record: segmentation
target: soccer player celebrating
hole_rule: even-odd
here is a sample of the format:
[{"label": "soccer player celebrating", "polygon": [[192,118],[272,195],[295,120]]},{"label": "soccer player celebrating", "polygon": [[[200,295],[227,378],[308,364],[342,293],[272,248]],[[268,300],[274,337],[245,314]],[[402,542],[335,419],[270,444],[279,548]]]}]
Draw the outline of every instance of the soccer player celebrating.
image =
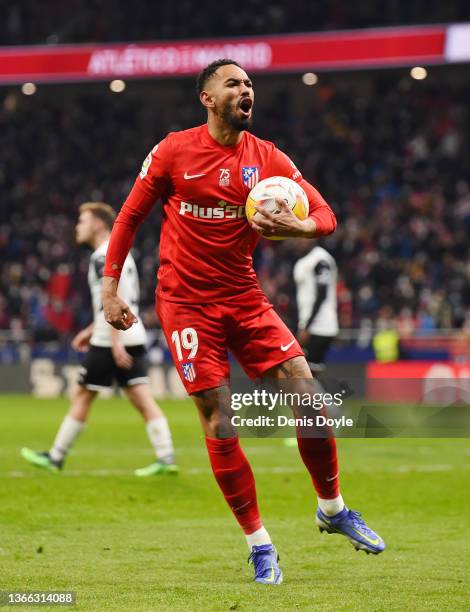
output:
[{"label": "soccer player celebrating", "polygon": [[[245,534],[257,582],[278,585],[282,580],[277,554],[259,514],[253,473],[230,422],[230,399],[228,349],[232,352],[250,378],[303,383],[312,376],[300,346],[276,313],[259,286],[252,264],[252,254],[260,235],[312,238],[334,232],[336,222],[333,212],[315,188],[306,181],[288,157],[269,142],[261,140],[246,130],[251,126],[254,97],[252,81],[235,61],[223,59],[210,64],[198,75],[197,86],[200,100],[208,112],[207,124],[170,134],[154,147],[144,162],[140,173],[114,224],[106,258],[103,286],[103,304],[106,320],[117,329],[128,329],[137,320],[130,307],[116,292],[123,265],[137,228],[159,198],[163,206],[156,309],[175,364],[186,389],[198,408],[213,472],[221,491]],[[359,513],[345,507],[339,489],[336,445],[333,437],[313,438],[299,436],[298,443],[300,454],[311,476],[318,498],[317,523],[321,530],[345,535],[357,549],[379,554],[385,547],[383,540],[366,526]],[[249,225],[244,208],[248,193],[257,181],[275,175],[283,175],[296,181],[304,188],[309,200],[309,217],[301,222],[280,199],[281,212],[274,215],[258,207],[262,217]]]},{"label": "soccer player celebrating", "polygon": [[78,223],[76,227],[76,240],[78,244],[86,244],[94,250],[90,260],[88,278],[92,298],[94,314],[93,321],[88,327],[78,333],[71,344],[75,350],[87,352],[79,372],[78,385],[73,389],[70,408],[59,429],[51,449],[47,452],[37,452],[27,448],[22,449],[21,454],[28,462],[56,473],[62,468],[66,455],[84,427],[93,401],[99,390],[111,387],[114,379],[144,419],[149,439],[157,458],[155,462],[134,472],[138,476],[148,476],[167,473],[176,473],[178,469],[174,461],[174,450],[170,431],[166,417],[152,398],[147,371],[145,344],[146,334],[142,323],[138,316],[139,282],[136,265],[130,253],[123,263],[123,271],[119,287],[119,295],[131,305],[136,315],[136,325],[124,332],[118,331],[106,323],[101,302],[102,275],[110,234],[116,215],[111,206],[103,203],[91,202],[81,205]]}]

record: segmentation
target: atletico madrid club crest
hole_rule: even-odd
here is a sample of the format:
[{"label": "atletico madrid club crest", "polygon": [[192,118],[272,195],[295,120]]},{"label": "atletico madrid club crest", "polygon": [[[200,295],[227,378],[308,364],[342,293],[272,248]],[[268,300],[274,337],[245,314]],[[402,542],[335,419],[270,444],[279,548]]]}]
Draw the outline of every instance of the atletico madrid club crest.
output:
[{"label": "atletico madrid club crest", "polygon": [[195,380],[196,376],[194,365],[192,362],[182,363],[182,369],[185,380],[192,382]]},{"label": "atletico madrid club crest", "polygon": [[256,185],[259,180],[259,171],[258,167],[252,166],[243,166],[242,169],[242,179],[245,186],[251,189]]}]

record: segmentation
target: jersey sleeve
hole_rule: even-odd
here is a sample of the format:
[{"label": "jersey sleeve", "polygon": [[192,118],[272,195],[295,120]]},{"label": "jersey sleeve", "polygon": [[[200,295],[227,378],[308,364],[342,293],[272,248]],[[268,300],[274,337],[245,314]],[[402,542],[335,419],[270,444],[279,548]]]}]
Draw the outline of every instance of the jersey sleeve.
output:
[{"label": "jersey sleeve", "polygon": [[331,234],[336,228],[337,224],[335,214],[319,192],[307,181],[303,177],[301,173],[297,168],[292,160],[283,152],[273,146],[273,150],[271,160],[271,176],[285,176],[297,182],[304,190],[309,201],[309,215],[315,222],[317,228],[316,233],[318,236]]},{"label": "jersey sleeve", "polygon": [[145,159],[140,172],[114,223],[107,252],[104,270],[104,276],[110,276],[119,280],[125,260],[133,242],[138,227],[149,213],[155,203],[167,190],[170,184],[172,156],[171,135],[169,135],[155,146]]},{"label": "jersey sleeve", "polygon": [[94,271],[97,278],[101,280],[103,273],[105,261],[105,257],[104,255],[100,255],[96,257],[93,260]]},{"label": "jersey sleeve", "polygon": [[303,258],[297,261],[294,266],[293,270],[293,274],[294,280],[297,284],[301,283],[304,279],[309,270],[309,263]]},{"label": "jersey sleeve", "polygon": [[325,260],[320,260],[315,266],[314,271],[314,275],[316,280],[318,284],[324,285],[328,285],[332,280],[333,272],[331,267],[329,263]]}]

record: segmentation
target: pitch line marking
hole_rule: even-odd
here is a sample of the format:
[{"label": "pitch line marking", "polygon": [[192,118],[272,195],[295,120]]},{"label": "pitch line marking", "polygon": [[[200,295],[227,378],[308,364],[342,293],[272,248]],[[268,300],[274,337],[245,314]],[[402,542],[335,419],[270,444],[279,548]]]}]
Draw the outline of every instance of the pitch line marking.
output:
[{"label": "pitch line marking", "polygon": [[[58,478],[69,477],[79,477],[88,476],[97,477],[120,476],[133,476],[133,468],[128,469],[106,469],[84,470],[65,470],[64,473],[57,476]],[[454,465],[447,464],[412,466],[403,465],[391,468],[382,469],[381,473],[408,473],[419,472],[434,473],[451,471],[456,469]],[[296,467],[287,467],[279,466],[277,467],[262,467],[254,468],[255,474],[300,474],[306,472],[302,466]],[[41,473],[38,469],[37,471],[14,471],[0,472],[0,478],[28,478],[35,477]],[[212,473],[211,468],[193,468],[185,469],[183,468],[181,473],[191,475],[208,475]],[[353,471],[361,472],[374,471],[361,469]],[[460,470],[468,471],[468,468],[459,467]]]}]

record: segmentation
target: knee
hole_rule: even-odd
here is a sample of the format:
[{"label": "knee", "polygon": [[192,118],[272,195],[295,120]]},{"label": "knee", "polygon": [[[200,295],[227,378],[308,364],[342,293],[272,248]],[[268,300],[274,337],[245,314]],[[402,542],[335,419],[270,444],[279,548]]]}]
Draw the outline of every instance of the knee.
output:
[{"label": "knee", "polygon": [[152,395],[149,384],[139,384],[137,385],[131,385],[124,388],[126,396],[135,408],[141,412],[147,420],[161,416],[162,414]]},{"label": "knee", "polygon": [[134,406],[139,407],[140,407],[141,402],[140,400],[140,396],[136,391],[134,386],[124,386],[126,387],[122,387],[122,389],[124,393],[127,398]]},{"label": "knee", "polygon": [[223,386],[213,389],[196,393],[191,396],[197,407],[204,432],[206,437],[215,438],[222,438],[231,437],[236,434],[230,420],[230,390],[228,386],[224,385]]},{"label": "knee", "polygon": [[203,421],[203,426],[206,437],[220,439],[227,437],[227,428],[225,425],[220,413],[214,411],[210,416]]},{"label": "knee", "polygon": [[80,385],[76,385],[71,394],[71,403],[69,413],[70,416],[80,421],[86,421],[89,409],[96,393],[91,391]]},{"label": "knee", "polygon": [[73,389],[71,395],[72,400],[75,401],[86,401],[89,397],[91,393],[90,392],[87,388],[81,385],[77,384],[76,384]]}]

